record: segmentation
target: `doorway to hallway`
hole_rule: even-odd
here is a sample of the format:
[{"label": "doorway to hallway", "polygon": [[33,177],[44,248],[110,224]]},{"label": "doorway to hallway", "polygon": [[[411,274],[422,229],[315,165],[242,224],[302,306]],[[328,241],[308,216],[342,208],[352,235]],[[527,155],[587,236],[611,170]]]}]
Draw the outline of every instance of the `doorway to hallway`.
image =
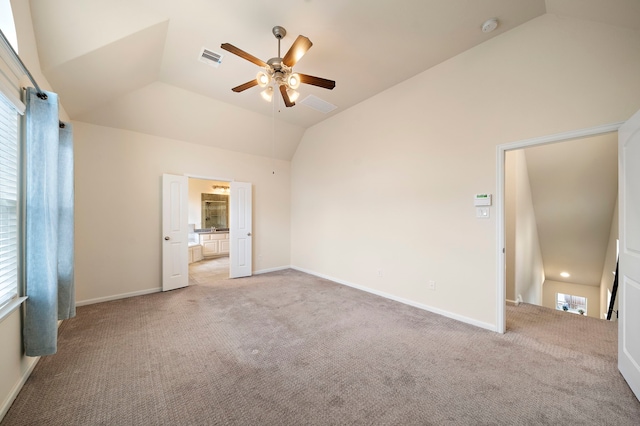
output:
[{"label": "doorway to hallway", "polygon": [[[622,123],[611,124],[530,139],[497,146],[497,195],[496,199],[498,244],[497,263],[498,277],[497,284],[496,325],[496,331],[504,334],[506,327],[506,306],[507,296],[506,275],[507,263],[506,219],[505,196],[506,166],[506,152],[536,146],[540,146],[557,142],[574,140],[617,132]],[[517,298],[517,292],[513,291],[509,296]],[[597,168],[597,163],[592,167]],[[541,275],[546,279],[546,274]]]},{"label": "doorway to hallway", "polygon": [[594,318],[601,318],[606,312],[606,288],[611,289],[616,265],[617,215],[618,144],[616,131],[610,133],[533,146],[506,152],[505,173],[506,299],[511,302],[518,301],[561,310],[565,306],[570,313],[574,303],[557,303],[561,294],[572,295],[571,300],[578,298],[585,302],[574,310]]}]

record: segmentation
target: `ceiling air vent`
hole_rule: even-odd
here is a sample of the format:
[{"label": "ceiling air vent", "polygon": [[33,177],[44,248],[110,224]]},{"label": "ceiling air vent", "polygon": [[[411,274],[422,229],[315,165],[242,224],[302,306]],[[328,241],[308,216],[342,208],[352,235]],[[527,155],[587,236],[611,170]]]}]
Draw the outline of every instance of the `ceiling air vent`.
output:
[{"label": "ceiling air vent", "polygon": [[199,60],[212,66],[216,68],[221,64],[221,60],[224,55],[215,52],[204,47],[203,47],[200,53]]},{"label": "ceiling air vent", "polygon": [[306,106],[326,114],[332,111],[338,107],[325,101],[313,95],[309,95],[298,103]]}]

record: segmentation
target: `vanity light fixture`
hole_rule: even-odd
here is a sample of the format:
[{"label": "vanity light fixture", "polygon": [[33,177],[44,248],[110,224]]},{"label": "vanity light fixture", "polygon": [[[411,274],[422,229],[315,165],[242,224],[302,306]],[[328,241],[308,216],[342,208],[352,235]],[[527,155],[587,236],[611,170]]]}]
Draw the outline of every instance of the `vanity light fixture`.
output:
[{"label": "vanity light fixture", "polygon": [[212,187],[214,195],[215,194],[229,195],[230,193],[230,188],[228,187],[216,185],[213,185]]},{"label": "vanity light fixture", "polygon": [[563,278],[567,278],[571,276],[570,275],[568,272],[561,272],[560,274]]}]

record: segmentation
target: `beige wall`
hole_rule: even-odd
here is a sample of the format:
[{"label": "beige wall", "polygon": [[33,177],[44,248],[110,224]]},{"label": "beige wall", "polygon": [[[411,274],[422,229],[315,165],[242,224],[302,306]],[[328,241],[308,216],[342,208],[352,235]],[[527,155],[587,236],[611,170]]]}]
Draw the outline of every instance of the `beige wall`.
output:
[{"label": "beige wall", "polygon": [[516,151],[506,151],[505,158],[504,172],[505,176],[504,205],[505,239],[505,296],[507,301],[514,303],[517,297],[515,285],[516,267],[515,258],[516,260],[516,192],[517,172]]},{"label": "beige wall", "polygon": [[[495,328],[497,315],[496,204],[491,209],[491,220],[476,219],[472,196],[479,192],[496,193],[496,149],[497,145],[555,133],[625,120],[640,108],[640,33],[596,23],[545,15],[499,36],[367,100],[307,130],[292,162],[292,265],[300,269],[415,303],[490,328]],[[436,280],[436,291],[427,289],[428,280]]]},{"label": "beige wall", "polygon": [[290,251],[290,166],[289,162],[227,151],[199,145],[122,130],[74,122],[76,206],[76,296],[79,304],[156,291],[161,287],[161,176],[165,173],[251,182],[253,186],[253,272],[289,266]]},{"label": "beige wall", "polygon": [[[618,216],[619,211],[617,202],[612,217],[611,229],[600,285],[600,313],[602,318],[605,318],[608,311],[608,306],[607,302],[608,296],[608,290],[613,291],[613,284],[615,276],[614,273],[616,269],[617,255],[618,225],[619,221]],[[614,303],[614,311],[618,309],[618,302],[619,294],[618,294]],[[615,311],[612,316],[613,321],[617,319]],[[602,314],[606,315],[603,317]]]},{"label": "beige wall", "polygon": [[507,151],[505,157],[505,233],[506,245],[506,289],[507,299],[512,301],[521,298],[522,302],[540,305],[542,304],[542,285],[544,281],[544,268],[538,235],[537,226],[530,185],[525,151],[521,149],[513,151]]},{"label": "beige wall", "polygon": [[25,357],[21,338],[22,334],[21,317],[21,309],[17,309],[0,322],[0,340],[2,343],[0,346],[0,421],[10,406],[30,372],[39,358]]},{"label": "beige wall", "polygon": [[542,286],[545,280],[543,263],[531,190],[526,159],[526,154],[524,150],[519,150],[513,153],[516,164],[516,196],[515,252],[515,291],[516,297],[520,296],[523,302],[538,305],[542,304]]},{"label": "beige wall", "polygon": [[599,307],[600,309],[600,288],[597,286],[592,286],[546,280],[543,286],[543,301],[542,306],[553,309],[556,309],[556,298],[558,293],[568,294],[587,298],[587,316],[595,318],[600,318]]}]

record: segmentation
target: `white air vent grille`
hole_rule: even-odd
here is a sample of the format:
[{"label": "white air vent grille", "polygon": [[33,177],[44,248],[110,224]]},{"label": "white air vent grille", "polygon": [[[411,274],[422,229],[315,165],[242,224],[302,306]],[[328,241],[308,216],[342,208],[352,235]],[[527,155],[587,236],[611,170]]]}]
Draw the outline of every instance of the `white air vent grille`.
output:
[{"label": "white air vent grille", "polygon": [[321,112],[326,114],[332,111],[338,107],[325,101],[313,95],[309,95],[297,104],[301,104]]},{"label": "white air vent grille", "polygon": [[222,58],[224,55],[213,51],[203,47],[200,53],[199,60],[212,66],[218,68],[221,63]]}]

